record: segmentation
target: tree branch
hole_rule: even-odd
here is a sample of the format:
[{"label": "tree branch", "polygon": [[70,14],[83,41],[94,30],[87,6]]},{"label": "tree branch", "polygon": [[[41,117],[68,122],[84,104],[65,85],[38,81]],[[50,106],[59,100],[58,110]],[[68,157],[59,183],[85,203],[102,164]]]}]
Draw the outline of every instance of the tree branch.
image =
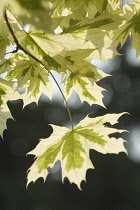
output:
[{"label": "tree branch", "polygon": [[17,50],[22,50],[24,53],[28,55],[36,61],[43,65],[44,67],[44,65],[40,60],[30,53],[25,49],[22,47],[18,41],[18,40],[15,35],[13,30],[10,24],[7,16],[6,10],[5,8],[4,16],[6,23],[11,34],[14,40],[14,41],[16,44],[17,45],[16,50],[12,51],[15,52],[19,51]]},{"label": "tree branch", "polygon": [[[36,61],[39,62],[48,72],[48,69],[46,67],[40,60],[30,53],[25,49],[21,46],[16,36],[15,35],[13,30],[9,22],[8,17],[6,11],[6,10],[5,8],[4,14],[4,18],[8,27],[9,30],[13,38],[15,43],[16,43],[16,49],[12,52],[10,53],[14,53],[18,51],[19,50],[21,50],[26,54],[32,58]],[[58,83],[53,74],[49,71],[50,74],[58,87],[62,95],[65,102],[66,107],[68,112],[69,117],[72,130],[73,130],[73,122],[72,117],[69,106],[68,105],[67,101]]]}]

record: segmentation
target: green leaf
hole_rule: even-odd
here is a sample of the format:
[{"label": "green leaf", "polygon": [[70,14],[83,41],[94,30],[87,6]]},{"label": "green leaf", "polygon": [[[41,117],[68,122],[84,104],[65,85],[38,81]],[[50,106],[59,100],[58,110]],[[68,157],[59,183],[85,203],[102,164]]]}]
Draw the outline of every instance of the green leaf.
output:
[{"label": "green leaf", "polygon": [[8,38],[10,34],[9,30],[6,25],[4,21],[4,19],[1,15],[0,17],[0,60],[3,59],[6,52],[6,48],[10,43],[9,39]]},{"label": "green leaf", "polygon": [[9,59],[2,59],[0,63],[0,74],[5,73],[5,72],[9,71],[9,70],[11,63]]},{"label": "green leaf", "polygon": [[2,3],[8,5],[8,9],[12,10],[15,15],[16,13],[16,17],[24,24],[22,25],[30,24],[34,25],[38,30],[41,29],[44,31],[49,31],[49,32],[53,30],[52,28],[50,14],[50,2],[47,0],[34,1],[32,0],[27,1],[25,0],[10,0],[4,1],[6,0],[0,0],[5,3]]},{"label": "green leaf", "polygon": [[90,160],[89,155],[89,150],[93,149],[104,154],[109,153],[113,153],[126,152],[123,143],[125,141],[120,138],[116,140],[113,136],[111,139],[108,135],[115,132],[123,132],[123,130],[112,128],[107,127],[103,124],[106,122],[110,122],[112,124],[116,123],[118,118],[123,114],[108,114],[103,116],[94,118],[95,119],[87,117],[78,124],[73,130],[69,130],[68,128],[52,125],[54,131],[52,135],[47,139],[42,139],[35,149],[28,153],[29,154],[35,155],[36,160],[30,168],[29,170],[28,177],[27,186],[31,181],[35,182],[40,176],[45,180],[48,174],[47,167],[53,167],[56,161],[60,159],[62,170],[62,181],[66,176],[72,184],[74,183],[81,189],[80,185],[83,179],[84,181],[86,176],[86,171],[90,168],[94,168]]}]

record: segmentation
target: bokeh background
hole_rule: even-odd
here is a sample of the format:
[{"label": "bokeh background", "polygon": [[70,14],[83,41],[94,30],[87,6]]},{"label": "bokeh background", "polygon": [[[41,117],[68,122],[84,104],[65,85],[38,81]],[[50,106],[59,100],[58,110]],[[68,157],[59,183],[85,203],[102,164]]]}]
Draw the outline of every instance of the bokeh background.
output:
[{"label": "bokeh background", "polygon": [[[38,179],[34,184],[31,182],[26,190],[26,183],[27,171],[35,159],[30,155],[26,156],[27,152],[33,149],[38,143],[40,138],[48,138],[53,131],[49,124],[54,124],[69,127],[69,118],[61,96],[54,84],[54,92],[52,102],[48,97],[43,94],[38,103],[33,103],[28,105],[23,109],[23,100],[7,102],[14,119],[8,119],[7,124],[7,128],[4,132],[4,139],[0,139],[0,209],[3,210],[79,210],[140,210],[140,61],[136,56],[136,51],[130,47],[132,40],[130,36],[122,47],[120,44],[117,48],[119,55],[112,60],[108,60],[108,63],[95,60],[91,62],[99,68],[109,75],[97,83],[106,89],[103,93],[103,101],[107,109],[97,105],[90,106],[87,102],[81,103],[78,95],[74,92],[68,102],[71,110],[75,125],[88,114],[91,118],[108,113],[115,113],[126,112],[119,120],[119,123],[114,127],[128,130],[130,132],[124,132],[120,135],[126,140],[125,146],[128,152],[128,156],[124,153],[104,155],[90,149],[90,157],[96,169],[94,170],[88,169],[86,177],[86,183],[82,181],[82,192],[77,188],[75,184],[70,184],[66,178],[63,185],[61,181],[61,166],[59,160],[55,165],[53,169],[49,169],[50,173],[45,183],[42,178]],[[57,79],[61,81],[61,76],[55,73]],[[119,138],[118,133],[115,138]]]}]

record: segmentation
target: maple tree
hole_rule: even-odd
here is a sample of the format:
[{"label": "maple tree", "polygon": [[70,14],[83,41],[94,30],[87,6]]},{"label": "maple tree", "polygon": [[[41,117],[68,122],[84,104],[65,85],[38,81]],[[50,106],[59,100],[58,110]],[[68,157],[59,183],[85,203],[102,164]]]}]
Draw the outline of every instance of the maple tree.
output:
[{"label": "maple tree", "polygon": [[[89,168],[94,168],[89,157],[89,150],[94,149],[102,153],[113,153],[126,152],[122,138],[117,139],[108,135],[117,132],[123,132],[124,130],[107,127],[104,123],[108,122],[113,125],[123,113],[117,114],[108,114],[94,118],[85,117],[80,123],[74,127],[70,109],[67,102],[73,91],[77,92],[82,102],[86,101],[90,104],[97,104],[104,106],[102,99],[102,88],[96,83],[107,75],[90,62],[95,59],[106,61],[115,57],[118,53],[116,48],[119,43],[123,44],[126,40],[128,35],[132,35],[133,40],[132,47],[137,50],[137,57],[140,57],[139,42],[140,44],[140,28],[139,24],[140,8],[140,2],[135,0],[130,3],[125,3],[120,0],[56,0],[27,1],[19,0],[8,1],[1,0],[0,17],[0,73],[6,75],[0,78],[0,122],[1,120],[0,134],[3,135],[3,130],[6,129],[6,120],[12,116],[7,106],[7,100],[23,99],[25,105],[33,101],[37,102],[43,92],[51,99],[52,97],[52,86],[48,78],[51,75],[58,87],[63,97],[69,116],[71,128],[69,128],[52,125],[53,129],[52,135],[46,139],[41,139],[36,148],[28,153],[35,156],[35,161],[28,171],[27,184],[41,177],[45,180],[48,174],[47,167],[53,167],[56,161],[60,159],[62,170],[62,179],[68,177],[69,181],[76,184],[80,188],[81,181],[85,180],[86,172]],[[61,90],[60,86],[51,70],[55,70],[63,76],[64,91]],[[25,94],[20,95],[17,88],[26,88]],[[27,23],[30,27],[28,32],[24,29]],[[10,46],[11,51],[7,53],[7,46]]]}]

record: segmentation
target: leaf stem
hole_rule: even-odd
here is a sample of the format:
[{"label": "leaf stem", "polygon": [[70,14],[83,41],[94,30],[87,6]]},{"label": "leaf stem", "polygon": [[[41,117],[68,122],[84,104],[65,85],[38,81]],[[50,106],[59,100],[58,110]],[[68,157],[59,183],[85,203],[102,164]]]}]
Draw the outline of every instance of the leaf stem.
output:
[{"label": "leaf stem", "polygon": [[[4,18],[6,22],[8,28],[13,38],[15,43],[16,43],[16,50],[15,50],[12,52],[10,53],[14,53],[19,51],[17,50],[21,50],[26,54],[42,65],[50,74],[55,82],[57,86],[58,87],[61,94],[64,100],[66,108],[67,108],[68,113],[70,121],[72,131],[73,129],[73,122],[71,112],[66,99],[63,93],[63,92],[60,87],[56,79],[50,70],[49,72],[48,70],[44,64],[37,58],[21,46],[16,36],[15,35],[13,30],[10,24],[7,16],[6,10],[5,8],[4,17]],[[22,25],[23,30],[25,31],[23,27]],[[12,14],[15,16],[13,13]],[[16,16],[15,18],[17,19]],[[27,31],[26,33],[28,34]]]},{"label": "leaf stem", "polygon": [[67,109],[70,121],[72,131],[73,130],[73,126],[74,128],[73,123],[72,117],[69,106],[68,105],[67,101],[63,93],[63,92],[60,87],[56,79],[52,73],[53,72],[49,71],[50,74],[57,85],[59,89],[59,91],[60,91],[65,103],[65,105]]}]

